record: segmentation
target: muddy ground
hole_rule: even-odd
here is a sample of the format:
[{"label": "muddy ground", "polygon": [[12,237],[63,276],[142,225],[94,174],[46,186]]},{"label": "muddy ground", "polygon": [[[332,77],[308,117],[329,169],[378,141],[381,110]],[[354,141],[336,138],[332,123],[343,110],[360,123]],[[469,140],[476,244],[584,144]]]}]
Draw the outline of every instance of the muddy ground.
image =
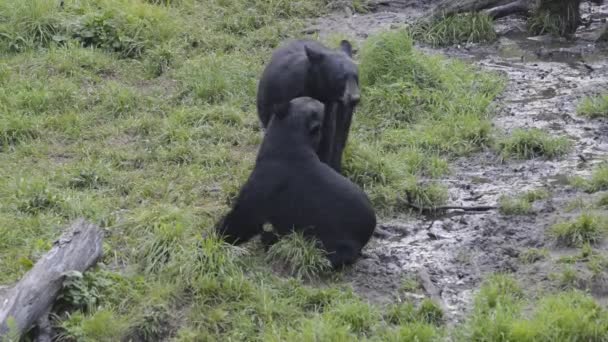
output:
[{"label": "muddy ground", "polygon": [[[401,296],[423,297],[425,293],[413,294],[401,290],[404,283],[421,272],[431,278],[426,290],[435,288],[446,309],[450,323],[461,322],[470,306],[475,289],[489,273],[500,271],[512,272],[532,292],[553,287],[556,282],[549,276],[564,269],[556,260],[560,256],[581,252],[557,247],[545,234],[546,229],[553,224],[578,215],[578,210],[565,210],[575,198],[582,197],[589,201],[593,197],[579,192],[568,185],[567,178],[574,175],[588,176],[594,164],[604,159],[608,153],[608,121],[583,119],[576,115],[576,105],[584,96],[608,91],[608,49],[594,44],[608,14],[608,5],[594,6],[584,3],[582,7],[584,19],[594,18],[590,27],[580,27],[573,42],[547,37],[529,37],[525,31],[525,21],[521,18],[504,18],[495,23],[499,41],[487,46],[467,45],[438,50],[420,46],[423,50],[469,60],[483,69],[499,71],[507,77],[508,83],[505,91],[495,104],[497,112],[493,121],[498,132],[509,132],[518,127],[537,127],[558,135],[566,135],[574,141],[575,147],[568,155],[558,160],[502,161],[490,150],[453,162],[451,175],[442,180],[449,188],[450,204],[467,206],[496,205],[500,196],[540,188],[548,190],[551,194],[550,198],[535,203],[533,214],[522,216],[504,216],[496,210],[478,213],[449,212],[442,217],[407,216],[382,219],[380,226],[390,234],[374,237],[364,251],[365,257],[344,275],[360,294],[379,304],[396,301]],[[353,14],[348,10],[339,9],[327,17],[315,20],[309,29],[323,36],[342,34],[359,41],[380,30],[392,29],[411,23],[433,7],[433,1],[405,1],[389,1],[371,14]],[[519,263],[518,256],[521,252],[533,247],[550,249],[552,258],[530,265]],[[583,284],[604,304],[608,301],[608,285],[600,279]],[[606,243],[598,250],[606,250]]]}]

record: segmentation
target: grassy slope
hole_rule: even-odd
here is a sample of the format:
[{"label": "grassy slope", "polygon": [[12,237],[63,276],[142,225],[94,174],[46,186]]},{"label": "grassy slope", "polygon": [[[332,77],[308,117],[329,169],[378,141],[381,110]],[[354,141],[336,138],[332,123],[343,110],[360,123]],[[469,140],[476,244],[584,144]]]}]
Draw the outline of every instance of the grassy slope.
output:
[{"label": "grassy slope", "polygon": [[[326,280],[328,286],[319,288],[273,274],[259,248],[234,248],[202,236],[225,210],[250,171],[260,139],[254,101],[257,78],[273,47],[286,38],[298,36],[302,18],[320,15],[324,1],[240,0],[179,0],[156,3],[139,0],[66,0],[63,10],[53,0],[0,1],[0,281],[0,285],[15,281],[45,252],[67,222],[82,215],[107,228],[103,266],[83,276],[72,275],[56,314],[61,340],[110,341],[122,337],[156,340],[169,336],[181,341],[228,340],[300,341],[329,340],[435,340],[445,333],[433,305],[398,305],[385,310],[363,302],[336,278]],[[407,35],[399,31],[370,38],[359,55],[365,100],[356,117],[345,162],[348,175],[368,191],[380,213],[388,214],[399,210],[399,198],[406,190],[423,206],[444,202],[447,190],[433,181],[449,172],[449,159],[479,150],[491,143],[488,106],[502,88],[496,76],[479,73],[462,63],[418,54]],[[495,317],[487,308],[476,312],[471,321]],[[467,325],[463,336],[483,336]],[[606,314],[600,310],[598,326],[605,326]]]}]

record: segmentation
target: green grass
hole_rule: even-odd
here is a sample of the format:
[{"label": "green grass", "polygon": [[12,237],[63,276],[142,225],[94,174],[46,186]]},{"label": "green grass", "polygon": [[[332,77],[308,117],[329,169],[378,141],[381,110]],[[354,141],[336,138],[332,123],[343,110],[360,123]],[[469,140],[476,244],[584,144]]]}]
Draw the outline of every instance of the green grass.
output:
[{"label": "green grass", "polygon": [[[106,231],[102,263],[84,274],[71,274],[65,284],[52,322],[62,341],[168,340],[183,341],[219,340],[286,341],[438,341],[451,333],[444,324],[444,313],[428,300],[409,309],[405,307],[388,316],[383,308],[363,300],[338,278],[306,282],[297,275],[317,274],[325,259],[305,241],[281,241],[268,255],[249,245],[237,247],[222,243],[210,230],[227,209],[252,169],[261,139],[255,105],[256,83],[264,63],[280,41],[299,36],[306,18],[324,14],[326,1],[232,0],[116,0],[66,1],[62,10],[54,0],[0,1],[0,284],[11,284],[20,278],[51,246],[67,224],[79,216],[97,223]],[[408,192],[420,205],[431,206],[447,202],[447,188],[440,182],[450,171],[449,161],[476,153],[491,144],[491,103],[502,90],[504,82],[495,75],[481,72],[465,63],[420,53],[412,47],[412,39],[402,30],[373,36],[362,44],[359,57],[364,100],[355,116],[345,159],[345,172],[370,195],[379,215],[401,211],[400,200]],[[269,263],[290,261],[295,276],[280,274]]]},{"label": "green grass", "polygon": [[541,157],[548,159],[552,159],[557,158],[565,154],[569,151],[572,144],[568,138],[564,137],[554,137],[539,129],[533,128],[531,129],[515,129],[510,135],[504,137],[498,141],[497,146],[503,159],[511,158],[520,159],[531,159]]},{"label": "green grass", "polygon": [[524,297],[521,289],[515,279],[508,276],[500,275],[489,278],[482,286],[475,299],[474,309],[471,317],[459,332],[459,340],[464,341],[586,341],[599,341],[607,338],[608,320],[608,312],[594,301],[592,297],[576,290],[572,290],[546,295],[537,300],[531,301]]},{"label": "green grass", "polygon": [[537,190],[529,191],[525,193],[515,196],[506,196],[504,195],[499,198],[499,209],[502,214],[507,215],[524,215],[532,213],[532,205],[535,201],[546,198],[550,195],[546,191],[542,189]]},{"label": "green grass", "polygon": [[595,96],[585,97],[579,104],[577,108],[577,113],[582,116],[593,118],[600,118],[608,116],[608,95],[599,95]]},{"label": "green grass", "polygon": [[532,264],[538,261],[548,258],[550,252],[546,249],[542,249],[532,248],[524,251],[520,253],[519,258],[520,261],[525,264]]},{"label": "green grass", "polygon": [[276,263],[285,268],[291,275],[301,279],[314,279],[332,268],[324,252],[317,247],[317,242],[305,237],[300,233],[293,233],[281,239],[269,248],[267,256],[267,261]]},{"label": "green grass", "polygon": [[[432,180],[449,172],[448,161],[452,158],[469,155],[489,145],[491,129],[489,118],[491,113],[490,103],[503,88],[503,81],[494,74],[481,73],[464,63],[435,56],[424,55],[414,49],[410,35],[404,29],[372,36],[364,42],[360,51],[360,73],[364,100],[357,112],[345,157],[345,173],[358,184],[368,191],[375,206],[389,212],[394,209],[407,190],[421,195],[425,205],[440,205],[447,197],[447,191],[434,184]],[[419,184],[430,184],[427,190],[420,188]]]},{"label": "green grass", "polygon": [[468,43],[488,43],[494,41],[497,36],[494,27],[492,18],[482,13],[465,13],[441,17],[428,21],[422,21],[413,25],[410,29],[413,38],[418,41],[437,47]]},{"label": "green grass", "polygon": [[602,162],[593,169],[591,176],[589,179],[582,178],[577,176],[570,179],[570,183],[575,187],[579,188],[589,193],[594,193],[600,191],[608,190],[608,163]]},{"label": "green grass", "polygon": [[601,240],[605,236],[608,231],[608,227],[606,219],[604,217],[588,213],[583,213],[577,218],[571,221],[553,225],[550,229],[549,234],[556,239],[558,243],[568,246],[580,246],[586,243],[595,243]]}]

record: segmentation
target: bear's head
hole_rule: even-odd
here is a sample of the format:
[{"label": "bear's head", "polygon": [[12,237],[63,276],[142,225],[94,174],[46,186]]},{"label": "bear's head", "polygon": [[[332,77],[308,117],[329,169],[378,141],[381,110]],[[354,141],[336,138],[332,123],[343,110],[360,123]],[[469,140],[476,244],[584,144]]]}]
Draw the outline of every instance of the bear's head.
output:
[{"label": "bear's head", "polygon": [[312,74],[312,85],[315,89],[316,96],[323,101],[337,101],[346,106],[355,107],[358,103],[360,99],[358,68],[352,58],[352,45],[346,40],[342,40],[339,49],[335,50],[325,49],[322,50],[315,46],[309,45],[305,46],[306,55],[310,62]]},{"label": "bear's head", "polygon": [[[288,102],[280,104],[274,106],[274,115],[272,119],[267,132],[272,136],[285,135],[291,140],[296,140],[315,151],[319,148],[322,133],[321,130],[325,112],[325,107],[323,103],[311,97],[299,97],[293,99]],[[284,141],[285,145],[289,148],[295,147],[299,148],[304,147],[300,144],[294,144]],[[279,146],[284,150],[286,146]]]}]

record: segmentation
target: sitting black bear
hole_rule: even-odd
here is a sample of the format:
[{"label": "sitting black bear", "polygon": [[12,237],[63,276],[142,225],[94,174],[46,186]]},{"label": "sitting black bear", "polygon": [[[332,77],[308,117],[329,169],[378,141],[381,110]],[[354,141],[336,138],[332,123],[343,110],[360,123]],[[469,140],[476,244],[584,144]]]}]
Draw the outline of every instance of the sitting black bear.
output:
[{"label": "sitting black bear", "polygon": [[325,103],[325,112],[320,145],[317,151],[321,161],[329,165],[337,172],[341,172],[341,164],[342,154],[347,141],[353,113],[360,99],[360,92],[358,78],[358,68],[352,59],[352,45],[344,39],[340,44],[340,49],[332,50],[317,42],[306,40],[296,40],[286,44],[275,51],[270,61],[264,70],[258,85],[257,102],[258,113],[262,126],[266,128],[273,114],[283,110],[276,108],[286,105],[291,100],[297,97],[311,97]]},{"label": "sitting black bear", "polygon": [[324,105],[317,100],[307,97],[299,97],[290,101],[283,111],[277,112],[271,120],[258,154],[254,169],[248,180],[241,190],[232,209],[219,223],[216,230],[227,242],[237,244],[248,241],[253,237],[263,233],[263,224],[270,223],[279,237],[294,231],[303,231],[305,236],[312,236],[321,242],[323,248],[328,254],[328,258],[334,268],[353,263],[359,256],[361,250],[369,240],[375,228],[376,222],[375,213],[367,196],[360,188],[319,160],[316,150],[321,140],[321,130],[324,113]]}]

